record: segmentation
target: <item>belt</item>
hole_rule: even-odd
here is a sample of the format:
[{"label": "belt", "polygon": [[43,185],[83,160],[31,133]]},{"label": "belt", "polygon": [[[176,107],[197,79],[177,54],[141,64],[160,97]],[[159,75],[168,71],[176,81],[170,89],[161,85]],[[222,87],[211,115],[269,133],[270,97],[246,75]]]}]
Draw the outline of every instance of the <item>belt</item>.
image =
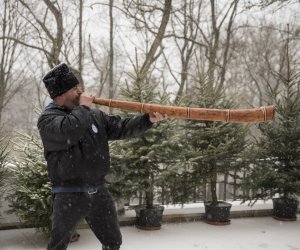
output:
[{"label": "belt", "polygon": [[64,193],[73,192],[84,193],[93,194],[97,193],[97,192],[105,187],[105,184],[102,184],[96,187],[52,187],[52,193]]}]

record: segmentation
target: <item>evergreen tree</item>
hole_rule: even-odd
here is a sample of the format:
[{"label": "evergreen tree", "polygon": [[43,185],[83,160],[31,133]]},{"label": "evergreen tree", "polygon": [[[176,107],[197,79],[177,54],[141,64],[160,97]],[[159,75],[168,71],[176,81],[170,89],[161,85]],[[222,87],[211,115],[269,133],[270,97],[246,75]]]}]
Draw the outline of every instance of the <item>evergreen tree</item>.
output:
[{"label": "evergreen tree", "polygon": [[270,92],[276,106],[276,113],[274,121],[270,123],[260,124],[259,129],[262,135],[259,141],[257,141],[257,147],[255,150],[256,159],[253,166],[249,171],[248,177],[244,182],[244,187],[253,190],[247,198],[254,203],[257,199],[262,198],[266,199],[271,198],[278,194],[285,199],[294,198],[300,194],[300,93],[299,89],[300,85],[300,74],[288,70],[287,78],[280,74],[277,75],[281,83],[280,89],[269,88]]},{"label": "evergreen tree", "polygon": [[[246,146],[246,141],[247,127],[239,124],[207,121],[187,121],[183,128],[185,132],[183,140],[185,143],[183,157],[184,168],[190,173],[191,181],[199,185],[209,183],[209,193],[212,203],[216,204],[218,200],[217,193],[217,181],[218,174],[228,174],[232,171],[237,171],[240,164],[235,164],[238,157]],[[230,100],[226,99],[225,90],[214,86],[208,81],[199,79],[196,82],[197,85],[193,88],[193,95],[189,97],[186,105],[207,108],[232,109],[236,107],[232,99]],[[206,199],[205,193],[204,198]]]},{"label": "evergreen tree", "polygon": [[46,162],[44,158],[42,142],[33,136],[26,135],[22,135],[19,142],[16,145],[16,150],[20,151],[21,155],[14,163],[16,167],[10,169],[12,176],[13,176],[10,185],[11,189],[8,196],[11,208],[10,212],[15,213],[20,219],[24,223],[34,227],[39,231],[47,238],[50,236],[51,226],[51,203],[52,198],[50,181],[48,177]]},{"label": "evergreen tree", "polygon": [[[174,145],[170,139],[172,135],[172,124],[174,121],[166,120],[153,125],[153,127],[144,134],[136,138],[126,140],[111,144],[112,168],[116,175],[123,175],[123,180],[114,185],[116,188],[116,184],[121,189],[123,194],[129,198],[138,197],[141,204],[145,204],[149,208],[153,207],[154,195],[163,184],[167,174],[173,171],[172,163],[174,162]],[[131,85],[127,85],[121,92],[122,96],[129,101],[134,101],[144,103],[166,103],[167,98],[164,94],[160,95],[156,90],[156,83],[137,83],[137,81]],[[123,112],[126,117],[129,112]]]}]

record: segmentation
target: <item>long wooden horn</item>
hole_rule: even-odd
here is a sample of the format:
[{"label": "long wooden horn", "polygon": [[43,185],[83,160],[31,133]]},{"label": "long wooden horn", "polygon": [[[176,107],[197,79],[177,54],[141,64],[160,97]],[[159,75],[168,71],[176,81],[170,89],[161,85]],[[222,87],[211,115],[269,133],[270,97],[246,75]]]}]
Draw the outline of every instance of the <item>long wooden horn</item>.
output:
[{"label": "long wooden horn", "polygon": [[158,112],[162,114],[166,114],[169,118],[197,120],[216,121],[239,123],[251,123],[264,122],[269,121],[273,119],[275,110],[274,106],[265,106],[256,108],[248,109],[222,109],[200,108],[195,108],[172,106],[153,104],[134,102],[124,101],[109,99],[95,98],[93,103],[100,105],[116,108],[123,109],[131,111],[145,113],[149,113]]}]

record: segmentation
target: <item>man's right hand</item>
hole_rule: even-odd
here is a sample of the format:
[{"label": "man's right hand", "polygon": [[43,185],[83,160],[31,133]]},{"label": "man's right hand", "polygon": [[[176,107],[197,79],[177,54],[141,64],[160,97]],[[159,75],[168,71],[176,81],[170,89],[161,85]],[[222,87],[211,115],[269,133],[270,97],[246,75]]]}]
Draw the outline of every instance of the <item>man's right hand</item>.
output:
[{"label": "man's right hand", "polygon": [[80,96],[79,102],[81,106],[82,105],[89,107],[91,106],[95,97],[95,96],[92,95],[85,92],[83,92]]}]

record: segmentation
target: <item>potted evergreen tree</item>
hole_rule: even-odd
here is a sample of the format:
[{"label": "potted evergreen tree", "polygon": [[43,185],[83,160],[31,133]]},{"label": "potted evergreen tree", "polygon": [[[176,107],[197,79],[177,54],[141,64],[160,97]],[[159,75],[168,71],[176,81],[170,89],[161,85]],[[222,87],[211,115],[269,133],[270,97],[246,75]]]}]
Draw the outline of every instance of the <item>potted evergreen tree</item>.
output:
[{"label": "potted evergreen tree", "polygon": [[[173,160],[172,155],[174,152],[172,143],[169,140],[172,132],[170,123],[173,121],[164,121],[153,125],[153,127],[141,136],[135,138],[114,143],[111,146],[112,170],[117,172],[121,170],[123,177],[122,181],[118,182],[119,188],[121,187],[123,194],[129,198],[137,198],[139,205],[135,206],[136,216],[136,226],[141,229],[152,230],[160,229],[164,207],[154,202],[158,198],[154,196],[160,188],[160,183],[162,183],[168,171],[172,171],[169,167],[169,162]],[[122,97],[127,100],[145,103],[162,103],[168,98],[164,95],[160,96],[155,90],[156,85],[154,80],[153,83],[135,83],[122,89]],[[116,173],[115,174],[120,176],[120,174]],[[129,114],[125,112],[127,116]]]},{"label": "potted evergreen tree", "polygon": [[[240,165],[235,163],[238,156],[246,146],[246,138],[247,128],[239,124],[204,121],[189,121],[184,125],[185,133],[185,139],[182,140],[186,142],[184,154],[184,162],[188,162],[192,176],[197,176],[203,183],[207,183],[209,191],[208,198],[205,202],[205,219],[207,223],[214,224],[226,224],[231,223],[229,219],[231,204],[218,199],[217,188],[218,174],[227,174],[231,171],[238,171]],[[199,107],[229,109],[234,107],[233,101],[226,100],[224,93],[224,89],[215,87],[209,82],[199,82],[197,86],[193,89],[193,95],[190,99],[190,106],[194,105]]]},{"label": "potted evergreen tree", "polygon": [[299,201],[297,197],[300,193],[300,99],[300,93],[299,89],[300,83],[300,73],[295,73],[289,69],[285,78],[282,74],[276,74],[280,84],[276,89],[270,87],[270,93],[276,106],[276,115],[273,123],[259,124],[259,129],[262,135],[260,139],[257,143],[256,154],[256,160],[249,172],[248,178],[245,179],[244,186],[252,190],[252,195],[246,198],[253,204],[259,199],[273,199],[273,217],[280,220],[296,220],[297,209],[299,205]]}]

